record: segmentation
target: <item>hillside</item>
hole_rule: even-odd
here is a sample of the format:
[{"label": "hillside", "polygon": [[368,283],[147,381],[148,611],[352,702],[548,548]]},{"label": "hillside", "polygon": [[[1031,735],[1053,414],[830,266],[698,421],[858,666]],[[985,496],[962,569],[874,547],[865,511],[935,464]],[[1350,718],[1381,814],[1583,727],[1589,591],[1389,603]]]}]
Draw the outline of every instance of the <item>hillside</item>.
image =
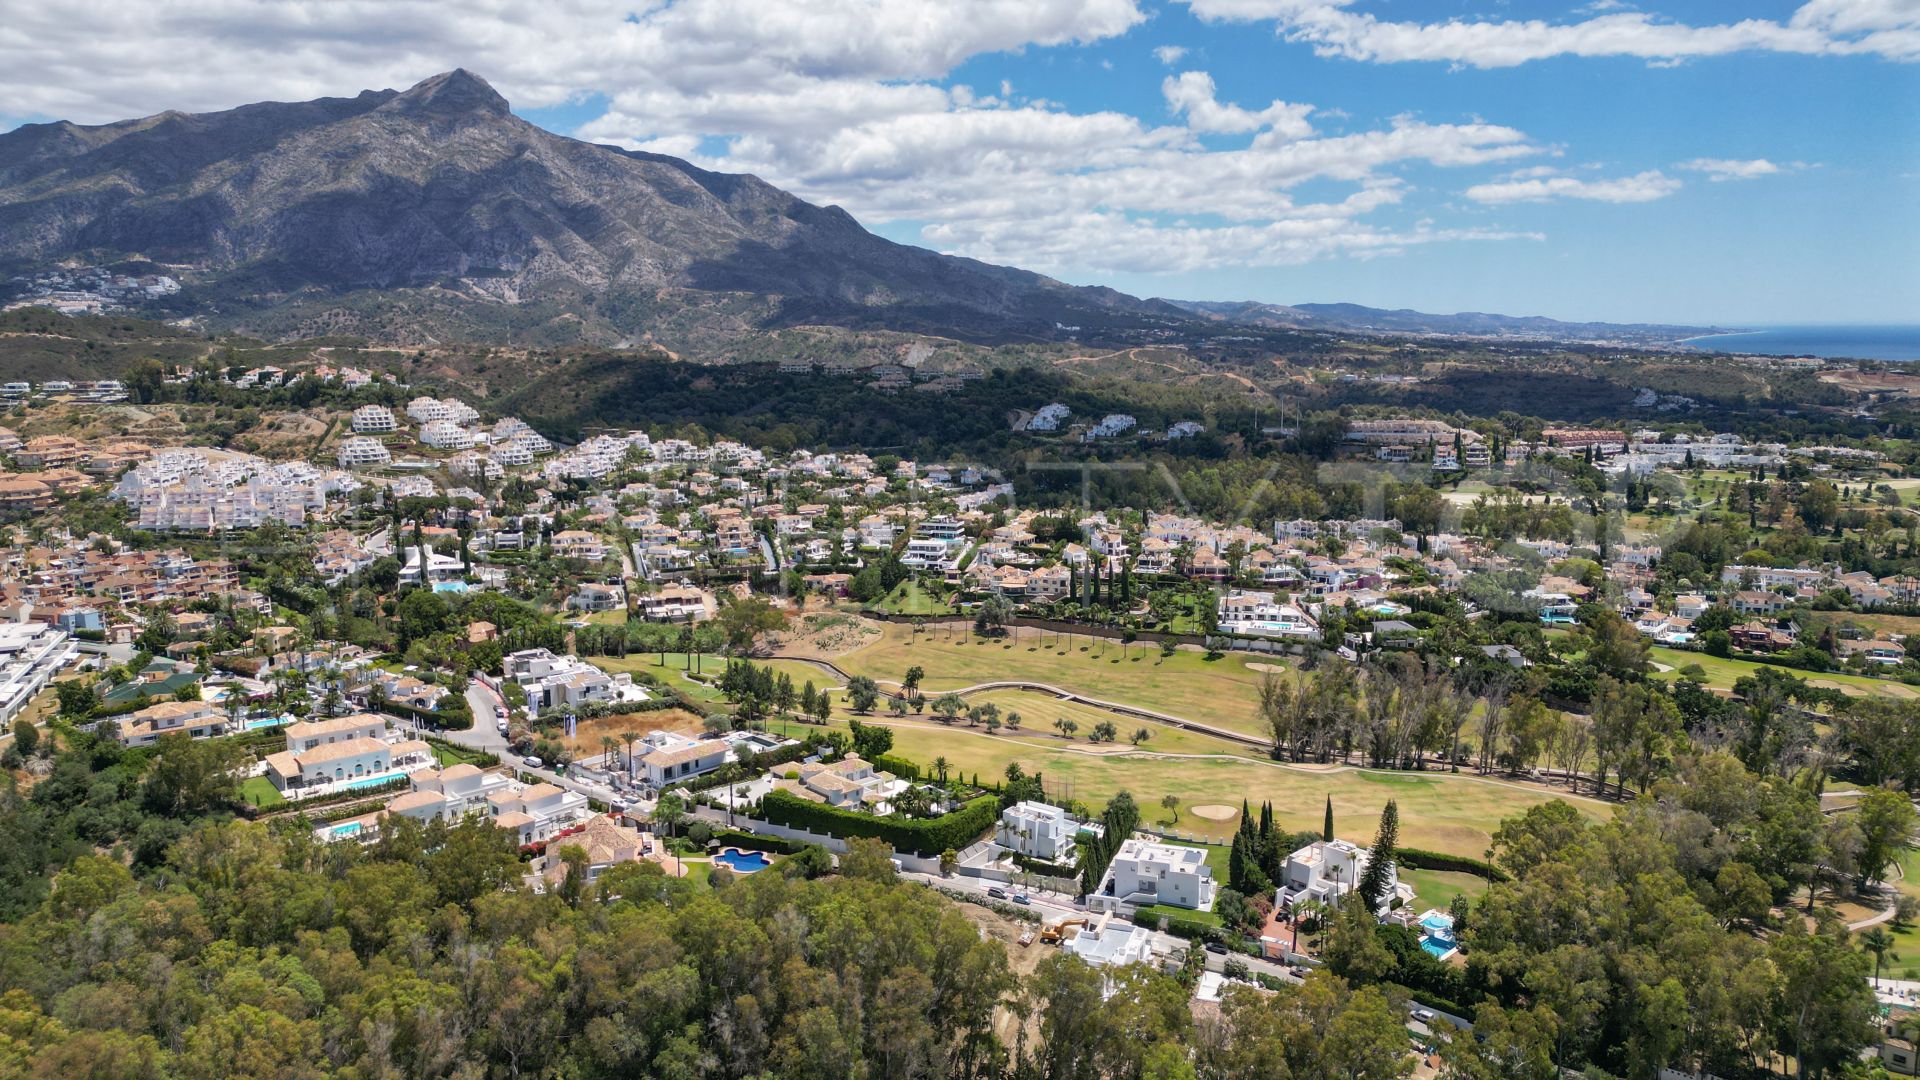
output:
[{"label": "hillside", "polygon": [[1713,328],[1658,324],[1621,324],[1598,322],[1568,322],[1537,316],[1512,316],[1478,312],[1432,314],[1406,309],[1389,310],[1347,303],[1279,305],[1256,302],[1168,301],[1172,305],[1206,318],[1243,326],[1382,333],[1586,342],[1598,341],[1665,344],[1700,335],[1723,332]]},{"label": "hillside", "polygon": [[274,335],[362,332],[387,338],[609,342],[654,338],[672,346],[713,347],[713,335],[802,324],[892,328],[978,340],[1046,339],[1061,322],[1096,330],[1183,320],[1177,308],[1101,289],[1072,287],[1034,273],[941,255],[876,237],[840,208],[812,205],[751,176],[710,173],[679,159],[566,139],[521,120],[482,78],[456,69],[401,92],[384,90],[298,103],[261,103],[210,114],[167,113],[107,125],[39,124],[0,135],[0,273],[13,274],[62,263],[104,264],[141,260],[176,268],[188,285],[171,306],[216,324]]}]

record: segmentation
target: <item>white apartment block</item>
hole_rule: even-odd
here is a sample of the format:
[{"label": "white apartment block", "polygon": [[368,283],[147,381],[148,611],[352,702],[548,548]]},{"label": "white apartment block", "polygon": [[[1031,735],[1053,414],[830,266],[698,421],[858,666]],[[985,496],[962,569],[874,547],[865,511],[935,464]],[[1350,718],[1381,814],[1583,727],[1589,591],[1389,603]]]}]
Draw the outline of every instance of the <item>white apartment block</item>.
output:
[{"label": "white apartment block", "polygon": [[343,468],[358,468],[389,465],[392,459],[390,451],[378,440],[363,436],[355,436],[342,441],[337,452],[337,462]]},{"label": "white apartment block", "polygon": [[1211,910],[1215,899],[1217,887],[1203,849],[1128,837],[1121,845],[1100,884],[1088,899],[1089,906],[1111,911],[1121,904],[1142,905],[1159,904],[1198,910]]},{"label": "white apartment block", "polygon": [[420,431],[419,438],[424,445],[438,449],[459,450],[469,449],[475,444],[476,438],[474,434],[450,419],[436,419],[423,424]]},{"label": "white apartment block", "polygon": [[435,421],[450,419],[450,410],[446,404],[432,397],[422,396],[414,399],[407,404],[406,412],[409,418],[422,425]]},{"label": "white apartment block", "polygon": [[351,429],[357,433],[389,433],[397,430],[397,422],[391,410],[384,405],[368,404],[357,408],[352,415]]},{"label": "white apartment block", "polygon": [[77,657],[77,647],[66,632],[36,622],[0,623],[0,721],[10,724],[17,714],[45,688],[53,676]]}]

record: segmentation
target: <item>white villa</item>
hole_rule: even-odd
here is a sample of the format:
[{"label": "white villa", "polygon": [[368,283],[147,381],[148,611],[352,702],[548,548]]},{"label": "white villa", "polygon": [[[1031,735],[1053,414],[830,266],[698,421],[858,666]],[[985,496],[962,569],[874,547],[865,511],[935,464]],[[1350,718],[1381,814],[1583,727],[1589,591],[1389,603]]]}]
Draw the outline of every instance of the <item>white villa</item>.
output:
[{"label": "white villa", "polygon": [[520,847],[545,841],[571,826],[586,819],[591,813],[586,796],[545,782],[512,790],[498,791],[488,797],[494,824],[514,834]]},{"label": "white villa", "polygon": [[[1289,855],[1283,873],[1283,879],[1276,891],[1276,907],[1282,909],[1311,900],[1331,904],[1355,888],[1370,860],[1370,851],[1343,840],[1315,842]],[[1383,914],[1392,908],[1396,898],[1403,904],[1412,900],[1414,895],[1412,888],[1399,882],[1396,870],[1389,870],[1388,889],[1379,913]]]},{"label": "white villa", "polygon": [[300,736],[289,728],[289,749],[268,756],[265,761],[265,774],[274,787],[284,794],[307,793],[314,789],[357,780],[383,780],[431,766],[434,759],[430,748],[424,741],[410,740],[389,743],[383,739],[366,735],[351,735],[313,744],[311,735],[307,737],[310,749],[294,749]]},{"label": "white villa", "polygon": [[1273,592],[1235,590],[1221,596],[1218,602],[1217,628],[1224,633],[1283,638],[1304,638],[1319,639],[1322,629],[1306,612],[1293,604],[1277,602]]},{"label": "white villa", "polygon": [[648,735],[635,753],[637,761],[631,763],[646,782],[656,788],[718,769],[728,760],[732,745],[721,739],[694,739],[672,733],[656,731]]},{"label": "white villa", "polygon": [[1091,906],[1111,911],[1121,904],[1144,905],[1160,904],[1199,910],[1211,910],[1215,899],[1217,887],[1203,849],[1134,838],[1123,841],[1100,884],[1088,901]]},{"label": "white villa", "polygon": [[996,830],[995,841],[1001,846],[1027,857],[1065,865],[1071,864],[1075,857],[1075,837],[1080,824],[1059,807],[1029,800],[1020,802],[1004,810]]}]

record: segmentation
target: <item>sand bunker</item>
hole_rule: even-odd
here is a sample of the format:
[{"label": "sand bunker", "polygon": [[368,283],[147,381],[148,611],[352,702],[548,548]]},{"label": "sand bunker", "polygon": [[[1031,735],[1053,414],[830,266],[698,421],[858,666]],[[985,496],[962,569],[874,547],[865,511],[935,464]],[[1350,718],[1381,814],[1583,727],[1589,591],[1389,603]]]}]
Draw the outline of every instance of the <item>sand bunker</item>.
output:
[{"label": "sand bunker", "polygon": [[1199,817],[1213,821],[1227,821],[1238,815],[1239,811],[1237,807],[1221,804],[1204,804],[1191,807],[1190,812]]}]

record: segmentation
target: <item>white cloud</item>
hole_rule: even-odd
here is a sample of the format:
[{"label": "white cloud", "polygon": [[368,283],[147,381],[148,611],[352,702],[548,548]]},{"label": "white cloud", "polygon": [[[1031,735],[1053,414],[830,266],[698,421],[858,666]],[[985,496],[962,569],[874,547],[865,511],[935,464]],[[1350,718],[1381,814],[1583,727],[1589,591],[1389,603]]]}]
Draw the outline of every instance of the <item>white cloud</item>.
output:
[{"label": "white cloud", "polygon": [[1698,158],[1680,164],[1676,167],[1707,174],[1711,181],[1743,180],[1778,174],[1783,171],[1781,167],[1766,159],[1742,160],[1726,159]]},{"label": "white cloud", "polygon": [[1164,45],[1155,48],[1152,53],[1160,63],[1167,66],[1173,66],[1189,53],[1186,47],[1175,45]]},{"label": "white cloud", "polygon": [[1196,132],[1211,133],[1239,133],[1269,130],[1284,138],[1304,138],[1314,131],[1306,119],[1314,107],[1275,100],[1266,109],[1256,112],[1217,101],[1214,81],[1207,72],[1189,71],[1164,79],[1161,90],[1172,111],[1185,116],[1188,127]]},{"label": "white cloud", "polygon": [[1759,18],[1697,27],[1638,12],[1605,13],[1573,22],[1501,19],[1456,19],[1432,23],[1383,21],[1372,14],[1350,10],[1353,0],[1184,0],[1203,20],[1274,21],[1289,40],[1311,44],[1320,55],[1375,62],[1438,61],[1484,68],[1506,67],[1556,56],[1629,56],[1659,63],[1748,51],[1835,55],[1864,54],[1904,61],[1920,60],[1920,0],[1809,0],[1784,22]]},{"label": "white cloud", "polygon": [[1675,193],[1682,187],[1681,182],[1654,169],[1627,177],[1591,180],[1565,175],[1547,175],[1538,170],[1527,170],[1525,174],[1470,187],[1465,192],[1466,197],[1481,203],[1495,205],[1524,202],[1542,202],[1560,199],[1575,199],[1615,203],[1636,203],[1653,201]]},{"label": "white cloud", "polygon": [[1222,100],[1206,72],[1182,72],[1162,84],[1171,124],[1114,111],[1070,111],[1034,97],[1013,102],[1011,79],[994,95],[949,81],[949,73],[974,55],[1110,40],[1144,20],[1136,0],[816,0],[768,5],[761,0],[554,0],[537,8],[509,0],[216,0],[78,0],[61,6],[19,6],[0,33],[0,99],[10,111],[98,122],[173,108],[200,111],[266,98],[293,100],[411,82],[459,65],[486,76],[519,108],[605,100],[578,136],[676,155],[713,169],[753,173],[815,202],[841,204],[867,224],[918,223],[925,242],[948,251],[1045,270],[1177,270],[1285,264],[1333,256],[1370,257],[1429,243],[1529,239],[1509,230],[1383,221],[1413,190],[1398,173],[1413,164],[1459,169],[1514,163],[1543,152],[1525,133],[1499,124],[1405,119],[1333,135],[1314,131],[1312,105],[1275,101],[1256,108]]}]

